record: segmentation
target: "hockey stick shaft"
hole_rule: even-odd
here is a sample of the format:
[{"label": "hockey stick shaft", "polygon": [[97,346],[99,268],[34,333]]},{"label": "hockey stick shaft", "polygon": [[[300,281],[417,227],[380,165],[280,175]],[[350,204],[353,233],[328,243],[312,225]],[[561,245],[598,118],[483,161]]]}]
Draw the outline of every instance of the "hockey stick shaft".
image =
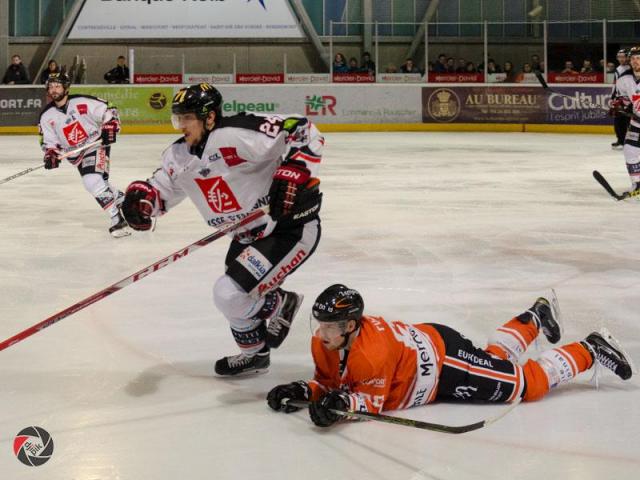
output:
[{"label": "hockey stick shaft", "polygon": [[0,184],[3,184],[8,182],[14,179],[44,167],[44,165],[39,165],[39,166],[28,168],[20,172],[10,176],[4,179],[0,180]]},{"label": "hockey stick shaft", "polygon": [[[520,403],[520,398],[510,404],[503,412],[494,417],[470,424],[457,426],[452,426],[398,417],[388,415],[365,412],[359,412],[345,411],[330,409],[332,413],[346,417],[377,421],[393,424],[443,433],[456,434],[466,433],[472,431],[477,430],[497,421],[509,413]],[[310,402],[306,401],[292,400],[287,400],[287,404],[300,408],[308,408]]]},{"label": "hockey stick shaft", "polygon": [[[59,155],[59,159],[64,159],[69,157],[74,156],[86,150],[99,145],[103,142],[99,140],[90,143],[81,147],[64,153]],[[44,167],[44,164],[29,168],[22,171],[4,179],[0,180],[0,184],[3,184],[14,179]]]},{"label": "hockey stick shaft", "polygon": [[261,217],[267,213],[267,207],[255,210],[240,220],[222,227],[211,234],[191,244],[186,247],[167,256],[129,276],[84,299],[7,339],[0,343],[0,351],[5,349],[19,342],[98,301],[103,299],[112,294],[173,263],[198,249],[203,247],[231,232]]},{"label": "hockey stick shaft", "polygon": [[[540,71],[533,72],[541,85],[543,89],[551,94],[563,97],[577,101],[576,97],[558,92],[550,88]],[[597,105],[590,103],[585,105],[587,108],[592,108],[609,111],[609,107],[601,105]],[[619,111],[618,114],[628,117],[632,117],[633,115],[627,112],[623,111]]]}]

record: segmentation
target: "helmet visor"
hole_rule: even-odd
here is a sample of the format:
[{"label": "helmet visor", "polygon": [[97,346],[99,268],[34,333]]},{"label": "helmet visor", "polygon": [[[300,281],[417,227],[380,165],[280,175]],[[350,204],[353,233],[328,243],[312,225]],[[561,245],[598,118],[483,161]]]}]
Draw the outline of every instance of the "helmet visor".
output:
[{"label": "helmet visor", "polygon": [[180,130],[183,128],[187,127],[195,122],[199,121],[195,113],[192,112],[179,114],[174,113],[171,115],[171,119],[172,125],[175,130]]},{"label": "helmet visor", "polygon": [[343,336],[346,331],[348,320],[324,322],[318,320],[310,313],[309,320],[309,326],[311,334],[323,340],[327,340]]}]

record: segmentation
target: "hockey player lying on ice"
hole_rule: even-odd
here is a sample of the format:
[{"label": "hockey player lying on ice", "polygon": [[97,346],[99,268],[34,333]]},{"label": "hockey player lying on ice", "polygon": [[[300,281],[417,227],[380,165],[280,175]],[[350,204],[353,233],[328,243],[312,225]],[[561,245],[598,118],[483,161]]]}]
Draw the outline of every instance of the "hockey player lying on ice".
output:
[{"label": "hockey player lying on ice", "polygon": [[314,425],[327,427],[344,418],[330,410],[378,412],[413,407],[441,400],[511,402],[519,398],[529,402],[540,399],[552,388],[572,380],[577,374],[590,369],[596,361],[624,380],[631,378],[632,370],[629,358],[607,331],[590,333],[584,340],[542,352],[538,360],[529,360],[522,365],[518,363],[520,357],[541,331],[550,343],[558,343],[561,335],[555,307],[543,298],[538,298],[532,307],[495,330],[486,349],[478,348],[457,331],[444,325],[432,323],[408,324],[363,314],[364,301],[358,292],[343,285],[332,285],[320,294],[313,305],[312,314],[318,328],[312,339],[312,350],[315,366],[315,379],[276,386],[268,393],[267,402],[272,409],[289,413],[299,409],[286,403],[285,399],[310,400],[309,413]]}]

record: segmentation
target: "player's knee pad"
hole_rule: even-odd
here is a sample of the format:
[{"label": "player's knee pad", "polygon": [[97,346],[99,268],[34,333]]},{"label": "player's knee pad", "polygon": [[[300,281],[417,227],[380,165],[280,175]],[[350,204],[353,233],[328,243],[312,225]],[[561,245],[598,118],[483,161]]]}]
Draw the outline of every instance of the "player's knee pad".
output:
[{"label": "player's knee pad", "polygon": [[213,295],[214,303],[220,312],[233,324],[237,321],[247,320],[255,315],[255,311],[260,299],[245,292],[229,275],[222,275],[216,282],[213,288]]}]

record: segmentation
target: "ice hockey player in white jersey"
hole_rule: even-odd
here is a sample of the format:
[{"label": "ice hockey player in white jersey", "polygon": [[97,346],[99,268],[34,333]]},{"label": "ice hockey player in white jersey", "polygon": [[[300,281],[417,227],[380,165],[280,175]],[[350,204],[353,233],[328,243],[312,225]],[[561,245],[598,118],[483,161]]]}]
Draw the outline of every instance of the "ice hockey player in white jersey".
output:
[{"label": "ice hockey player in white jersey", "polygon": [[619,93],[619,98],[612,103],[613,109],[625,110],[627,104],[632,114],[630,124],[626,134],[623,151],[626,163],[627,170],[631,181],[631,189],[622,195],[626,197],[631,197],[640,198],[640,47],[634,47],[629,50],[629,60],[630,70],[623,72],[616,82],[616,87]]},{"label": "ice hockey player in white jersey", "polygon": [[624,141],[630,121],[631,103],[629,99],[622,96],[619,91],[617,83],[619,78],[624,75],[632,74],[627,57],[628,49],[620,49],[617,53],[616,58],[619,64],[614,73],[614,84],[611,97],[612,103],[609,115],[613,116],[614,128],[617,140],[611,144],[613,150],[622,150],[624,145]]},{"label": "ice hockey player in white jersey", "polygon": [[263,372],[270,364],[270,349],[280,346],[302,301],[302,295],[279,288],[283,281],[312,255],[320,239],[319,212],[322,198],[317,177],[324,141],[317,128],[302,116],[240,114],[228,118],[221,115],[222,97],[217,89],[206,83],[182,88],[174,96],[172,106],[172,123],[184,136],[164,151],[161,166],[147,181],[135,181],[127,188],[122,212],[131,227],[137,230],[149,230],[153,219],[165,213],[188,196],[208,224],[213,227],[243,218],[255,209],[268,205],[269,213],[235,232],[226,257],[226,270],[213,287],[213,302],[229,321],[233,337],[242,353],[222,358],[215,363],[215,373],[223,376]]},{"label": "ice hockey player in white jersey", "polygon": [[110,155],[110,145],[116,142],[116,134],[121,130],[117,109],[103,100],[87,95],[69,95],[70,78],[64,73],[50,75],[46,83],[47,92],[52,100],[42,111],[39,121],[41,144],[44,153],[44,169],[53,169],[59,167],[61,161],[59,155],[65,152],[77,149],[101,139],[102,143],[67,159],[80,173],[84,187],[96,200],[102,209],[107,212],[111,220],[109,231],[113,237],[121,237],[129,235],[130,231],[119,209],[125,195],[109,183]]}]

